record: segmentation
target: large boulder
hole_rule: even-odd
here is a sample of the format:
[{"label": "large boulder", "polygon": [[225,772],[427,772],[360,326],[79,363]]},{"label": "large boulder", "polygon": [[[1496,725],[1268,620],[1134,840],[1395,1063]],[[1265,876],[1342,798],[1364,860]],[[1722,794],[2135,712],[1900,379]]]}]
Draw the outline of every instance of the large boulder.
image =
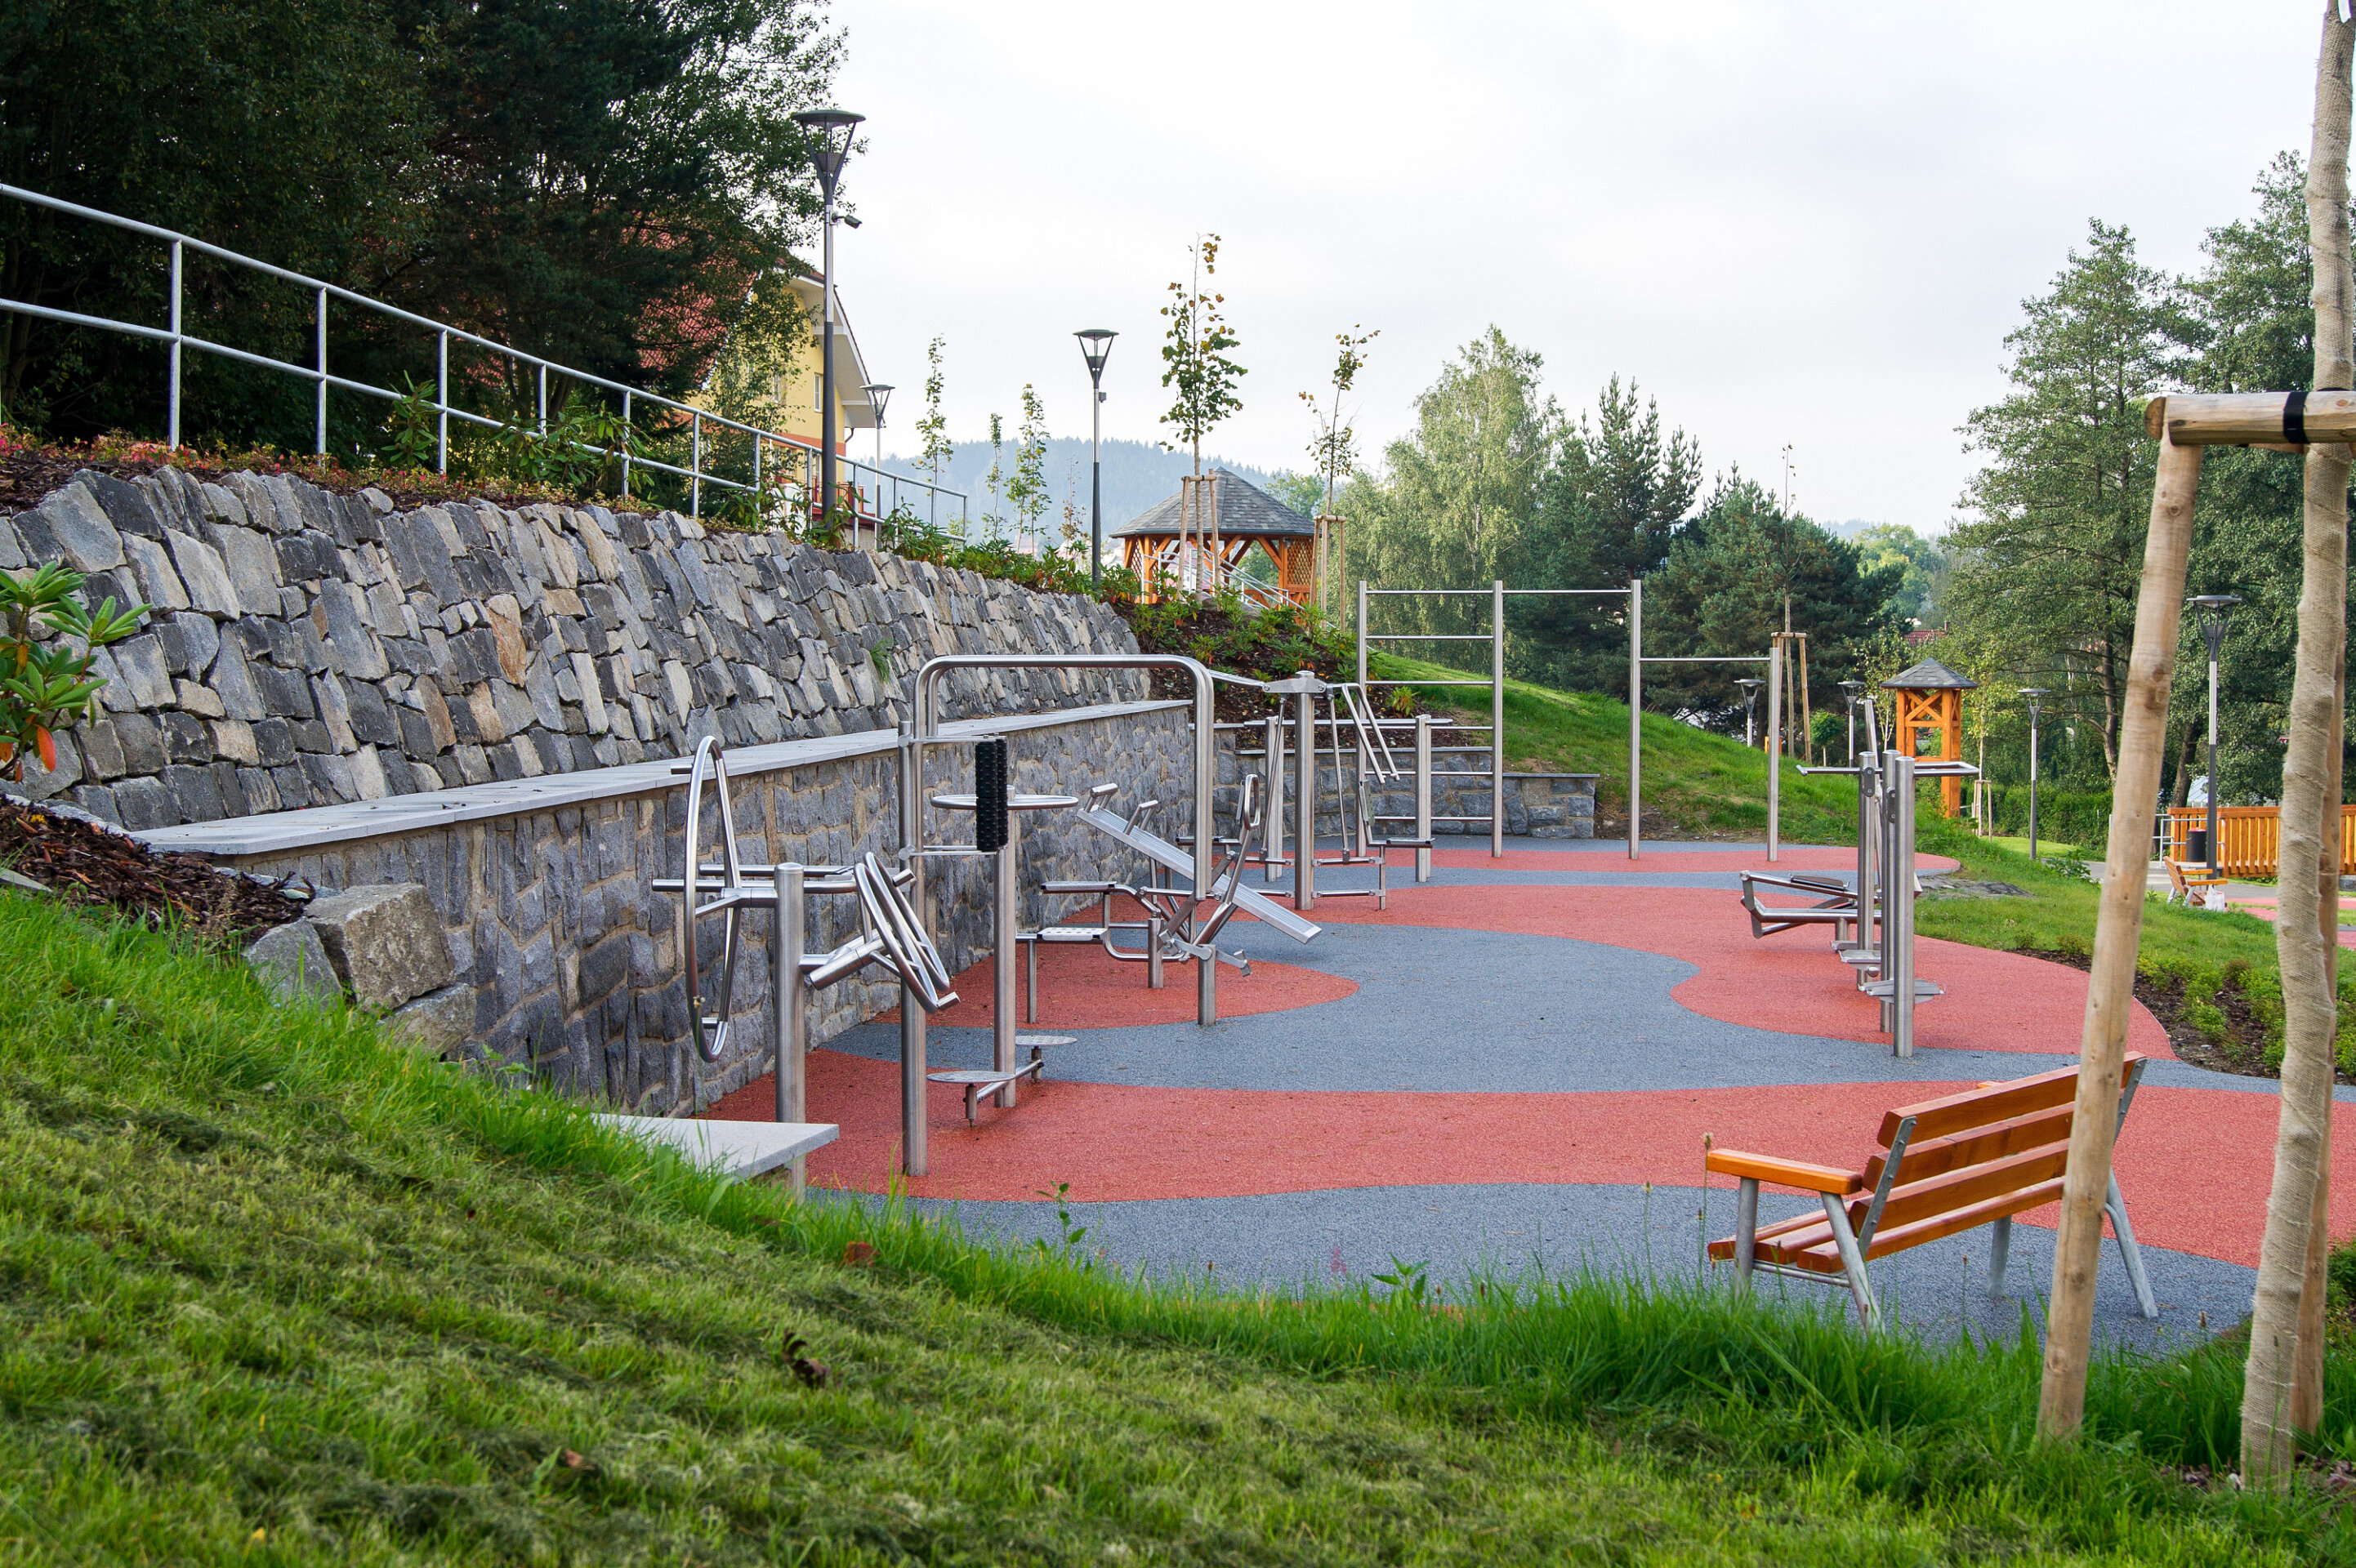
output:
[{"label": "large boulder", "polygon": [[386,1021],[394,1037],[432,1055],[442,1056],[464,1044],[473,1032],[477,1010],[474,987],[456,983],[414,999],[394,1010]]},{"label": "large boulder", "polygon": [[322,1004],[341,1003],[344,992],[337,969],[322,942],[319,928],[306,918],[281,924],[264,933],[245,949],[245,960],[275,1000],[283,1004],[307,999]]},{"label": "large boulder", "polygon": [[307,912],[343,985],[360,1006],[388,1011],[453,983],[455,973],[443,923],[422,883],[370,884],[314,901]]}]

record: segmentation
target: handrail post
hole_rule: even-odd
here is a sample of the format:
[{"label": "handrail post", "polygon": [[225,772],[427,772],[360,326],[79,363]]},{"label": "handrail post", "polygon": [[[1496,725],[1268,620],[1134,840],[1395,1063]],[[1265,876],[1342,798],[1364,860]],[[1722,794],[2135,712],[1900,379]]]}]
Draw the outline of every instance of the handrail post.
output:
[{"label": "handrail post", "polygon": [[547,365],[543,362],[537,365],[537,402],[538,432],[544,438],[547,432]]},{"label": "handrail post", "polygon": [[448,330],[444,328],[437,336],[437,473],[446,475],[448,453],[448,408],[447,390]]},{"label": "handrail post", "polygon": [[700,517],[701,458],[701,453],[700,413],[691,413],[691,517]]},{"label": "handrail post", "polygon": [[322,285],[316,293],[316,352],[317,377],[315,417],[316,453],[323,458],[327,452],[327,290]]},{"label": "handrail post", "polygon": [[177,451],[180,443],[182,352],[183,243],[176,238],[170,244],[169,377],[167,405],[167,450]]},{"label": "handrail post", "polygon": [[625,426],[621,440],[622,454],[621,499],[627,500],[630,495],[631,460],[631,440],[634,430],[632,420],[632,393],[626,388],[624,391],[622,415]]}]

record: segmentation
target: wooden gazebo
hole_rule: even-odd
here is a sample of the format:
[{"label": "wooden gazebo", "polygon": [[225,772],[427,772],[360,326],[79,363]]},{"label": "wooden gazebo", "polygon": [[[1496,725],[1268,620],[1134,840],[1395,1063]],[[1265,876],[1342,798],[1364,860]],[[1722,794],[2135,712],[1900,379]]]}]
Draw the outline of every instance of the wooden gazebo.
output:
[{"label": "wooden gazebo", "polygon": [[[1122,563],[1140,576],[1145,600],[1154,600],[1158,584],[1214,590],[1228,583],[1247,587],[1247,597],[1306,605],[1313,593],[1315,527],[1311,520],[1227,470],[1213,467],[1201,477],[1182,479],[1180,493],[1149,509],[1114,534],[1120,542]],[[1271,592],[1242,576],[1239,570],[1256,549],[1265,552],[1276,567],[1276,590]]]},{"label": "wooden gazebo", "polygon": [[[1917,754],[1917,731],[1926,729],[1937,730],[1940,736],[1939,758],[1959,762],[1963,756],[1961,711],[1963,692],[1976,688],[1979,684],[1933,658],[1928,657],[1882,683],[1883,688],[1893,691],[1895,703],[1893,736],[1903,754]],[[1960,810],[1960,779],[1951,776],[1941,779],[1943,810],[1951,818]]]}]

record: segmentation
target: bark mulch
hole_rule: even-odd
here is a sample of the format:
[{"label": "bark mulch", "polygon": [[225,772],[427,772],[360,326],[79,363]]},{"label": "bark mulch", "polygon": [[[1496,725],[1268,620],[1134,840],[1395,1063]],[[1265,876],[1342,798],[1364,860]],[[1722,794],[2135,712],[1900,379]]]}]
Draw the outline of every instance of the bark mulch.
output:
[{"label": "bark mulch", "polygon": [[295,891],[290,878],[273,884],[222,871],[197,855],[156,853],[136,840],[90,824],[49,814],[18,800],[0,796],[0,863],[74,902],[103,905],[153,925],[181,924],[205,937],[242,943],[302,915],[311,891],[306,884]]},{"label": "bark mulch", "polygon": [[[2271,1079],[2279,1077],[2279,1071],[2266,1062],[2266,1029],[2255,1016],[2244,993],[2231,985],[2205,999],[2226,1016],[2229,1040],[2222,1043],[2213,1040],[2186,1017],[2189,997],[2183,980],[2171,976],[2157,979],[2137,971],[2135,980],[2135,995],[2167,1031],[2172,1048],[2181,1060],[2211,1071]],[[2022,948],[2020,954],[2090,972],[2091,955]],[[2356,1083],[2344,1071],[2336,1076],[2340,1084]]]}]

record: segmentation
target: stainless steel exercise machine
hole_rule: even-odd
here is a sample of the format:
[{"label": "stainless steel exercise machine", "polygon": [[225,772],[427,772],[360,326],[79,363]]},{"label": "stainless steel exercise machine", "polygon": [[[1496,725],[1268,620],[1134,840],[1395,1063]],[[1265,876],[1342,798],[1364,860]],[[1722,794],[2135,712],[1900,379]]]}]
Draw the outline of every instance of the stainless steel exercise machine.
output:
[{"label": "stainless steel exercise machine", "polygon": [[[775,1120],[781,1123],[807,1121],[808,996],[874,964],[887,967],[901,980],[905,1007],[928,1013],[958,1000],[950,976],[907,896],[915,877],[886,866],[873,852],[846,866],[745,863],[740,857],[724,756],[716,739],[705,738],[690,762],[672,770],[689,778],[680,878],[656,878],[652,890],[680,897],[679,940],[694,1045],[702,1061],[717,1063],[725,1054],[735,1014],[735,982],[744,914],[766,912],[773,921],[771,940],[773,1035],[776,1055]],[[861,918],[858,935],[828,952],[806,953],[806,918],[810,898],[844,895],[857,899]],[[722,930],[715,963],[705,963],[701,944],[712,923]],[[795,1192],[806,1185],[806,1160],[797,1157],[790,1166]],[[715,842],[707,852],[703,833],[707,822],[716,827]]]}]

